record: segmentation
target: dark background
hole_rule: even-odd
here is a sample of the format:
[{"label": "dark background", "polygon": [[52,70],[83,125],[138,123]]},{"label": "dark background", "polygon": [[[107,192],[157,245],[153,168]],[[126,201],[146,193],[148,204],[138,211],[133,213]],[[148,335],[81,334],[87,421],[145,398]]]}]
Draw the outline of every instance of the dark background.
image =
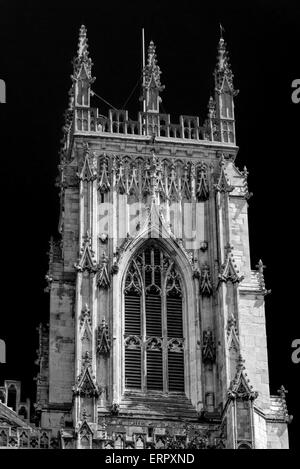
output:
[{"label": "dark background", "polygon": [[[3,379],[22,379],[24,395],[34,399],[36,368],[34,364],[38,344],[36,328],[41,320],[48,320],[48,294],[44,293],[49,237],[57,234],[59,207],[58,190],[55,185],[64,111],[67,106],[72,70],[71,61],[77,49],[79,27],[83,23],[87,26],[91,57],[95,64],[92,72],[97,79],[93,86],[94,91],[118,108],[122,107],[138,80],[141,66],[141,28],[145,27],[146,45],[152,38],[157,46],[158,61],[162,71],[161,79],[166,88],[163,94],[163,109],[172,115],[172,122],[177,122],[179,114],[205,116],[208,99],[213,90],[213,70],[215,65],[220,21],[224,27],[237,89],[241,90],[236,100],[236,133],[240,150],[236,163],[241,170],[245,164],[249,171],[249,190],[254,193],[249,202],[249,219],[252,269],[260,257],[266,265],[265,276],[267,289],[272,289],[272,294],[266,297],[266,311],[271,389],[273,395],[282,383],[290,390],[287,396],[289,412],[295,416],[290,428],[290,445],[295,448],[300,435],[299,366],[291,362],[291,342],[300,335],[297,276],[299,235],[298,223],[299,177],[299,138],[300,106],[291,102],[292,81],[300,77],[300,4],[291,1],[211,2],[194,1],[174,2],[95,1],[75,2],[14,1],[0,1],[0,77],[7,83],[7,104],[0,104],[1,199],[1,291],[0,336],[7,343],[7,365],[0,365],[0,385]],[[135,118],[139,109],[137,88],[127,106],[131,118]],[[95,97],[94,105],[105,115],[108,107]]]}]

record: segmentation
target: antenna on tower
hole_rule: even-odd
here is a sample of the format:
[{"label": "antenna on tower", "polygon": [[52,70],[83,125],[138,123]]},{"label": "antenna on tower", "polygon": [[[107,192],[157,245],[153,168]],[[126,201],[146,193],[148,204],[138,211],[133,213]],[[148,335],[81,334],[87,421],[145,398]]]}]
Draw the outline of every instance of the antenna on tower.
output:
[{"label": "antenna on tower", "polygon": [[146,110],[146,104],[144,94],[144,89],[145,81],[144,83],[145,75],[144,77],[145,63],[145,39],[144,28],[142,28],[142,96],[143,108],[143,112],[147,111]]}]

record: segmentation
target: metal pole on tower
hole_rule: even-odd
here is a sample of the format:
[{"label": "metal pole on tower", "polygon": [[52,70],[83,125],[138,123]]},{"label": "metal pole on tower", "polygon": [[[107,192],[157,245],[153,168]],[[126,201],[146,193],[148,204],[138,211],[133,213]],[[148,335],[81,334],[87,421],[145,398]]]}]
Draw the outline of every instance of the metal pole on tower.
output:
[{"label": "metal pole on tower", "polygon": [[144,79],[145,61],[145,41],[144,28],[142,28],[142,90],[143,108],[143,112],[147,111],[146,110],[146,105],[144,93],[144,83],[145,85]]}]

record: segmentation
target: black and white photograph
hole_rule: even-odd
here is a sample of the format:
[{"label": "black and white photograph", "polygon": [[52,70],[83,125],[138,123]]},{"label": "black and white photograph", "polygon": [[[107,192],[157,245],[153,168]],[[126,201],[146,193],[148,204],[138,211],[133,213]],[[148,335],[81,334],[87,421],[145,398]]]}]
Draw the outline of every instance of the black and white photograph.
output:
[{"label": "black and white photograph", "polygon": [[100,449],[101,464],[199,464],[204,450],[273,449],[296,450],[300,437],[300,316],[298,301],[299,251],[300,27],[300,3],[295,1],[195,1],[74,1],[0,0],[1,307],[0,336],[0,449],[60,450]]}]

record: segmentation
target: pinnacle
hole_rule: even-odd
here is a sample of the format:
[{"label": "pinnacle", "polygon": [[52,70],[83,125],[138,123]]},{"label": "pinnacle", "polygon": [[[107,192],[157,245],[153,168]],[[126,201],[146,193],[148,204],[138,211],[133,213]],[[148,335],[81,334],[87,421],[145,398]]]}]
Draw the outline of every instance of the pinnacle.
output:
[{"label": "pinnacle", "polygon": [[87,32],[86,26],[82,25],[79,32],[78,54],[78,57],[81,57],[85,55],[87,56],[88,54]]},{"label": "pinnacle", "polygon": [[261,259],[260,259],[257,265],[256,266],[257,270],[258,268],[259,273],[263,274],[264,270],[265,266],[266,267],[263,263]]},{"label": "pinnacle", "polygon": [[89,79],[95,81],[91,77],[91,69],[93,64],[91,59],[89,56],[88,44],[87,31],[86,27],[82,24],[79,31],[79,38],[78,43],[77,54],[73,61],[73,65],[74,69],[73,76],[77,77],[82,68],[83,63],[85,67],[85,72],[88,75]]},{"label": "pinnacle", "polygon": [[151,64],[155,63],[156,55],[156,48],[153,41],[151,40],[149,44],[148,51],[148,65],[153,65]]},{"label": "pinnacle", "polygon": [[221,37],[219,41],[218,48],[218,59],[217,66],[219,70],[222,70],[226,68],[226,65],[228,65],[227,61],[227,57],[226,44],[223,38]]},{"label": "pinnacle", "polygon": [[159,89],[161,86],[160,79],[160,75],[161,73],[160,68],[157,63],[156,47],[155,46],[153,41],[151,40],[148,47],[148,51],[147,64],[144,71],[146,84],[148,84],[148,86],[151,81],[152,76],[153,77],[156,85]]},{"label": "pinnacle", "polygon": [[217,58],[217,62],[216,67],[214,72],[216,89],[221,89],[223,85],[223,80],[226,75],[228,84],[232,92],[234,92],[233,81],[233,75],[230,64],[226,44],[226,43],[221,35],[219,41],[217,51],[218,53]]}]

